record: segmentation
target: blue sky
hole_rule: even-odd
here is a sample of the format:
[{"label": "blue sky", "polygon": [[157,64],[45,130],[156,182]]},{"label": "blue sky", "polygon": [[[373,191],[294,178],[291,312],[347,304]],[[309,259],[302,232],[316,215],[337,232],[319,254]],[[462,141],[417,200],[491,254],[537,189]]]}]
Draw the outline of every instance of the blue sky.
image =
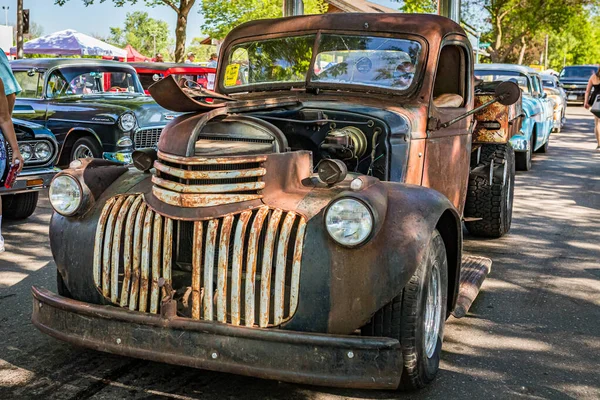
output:
[{"label": "blue sky", "polygon": [[[138,4],[120,8],[114,7],[111,0],[107,0],[103,3],[99,3],[88,7],[83,6],[82,0],[69,0],[65,6],[61,7],[54,5],[54,0],[24,0],[24,8],[30,8],[31,20],[42,26],[45,34],[67,29],[73,29],[88,34],[98,34],[102,36],[108,36],[110,26],[122,26],[127,12],[140,11],[147,11],[151,17],[164,20],[168,23],[174,35],[176,19],[174,11],[167,7],[148,8],[144,6],[144,0],[138,0]],[[200,27],[203,21],[202,15],[198,13],[201,0],[198,0],[189,16],[187,33],[188,43],[194,37],[201,36]],[[0,24],[5,24],[5,16],[1,6],[9,6],[8,23],[14,25],[16,18],[16,0],[0,0]],[[398,8],[400,3],[388,0],[370,0],[374,2],[393,8]]]}]

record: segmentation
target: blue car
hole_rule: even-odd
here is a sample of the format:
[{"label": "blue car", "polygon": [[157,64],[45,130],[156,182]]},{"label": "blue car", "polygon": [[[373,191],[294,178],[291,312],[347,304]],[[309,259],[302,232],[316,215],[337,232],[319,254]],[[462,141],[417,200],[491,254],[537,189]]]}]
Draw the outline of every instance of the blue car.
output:
[{"label": "blue car", "polygon": [[531,169],[532,152],[547,153],[549,138],[554,126],[553,116],[554,112],[554,102],[544,91],[539,73],[532,68],[509,64],[478,64],[475,68],[475,76],[484,82],[501,81],[512,81],[518,84],[522,91],[522,107],[524,115],[520,134],[513,136],[510,141],[515,151],[516,170],[526,171]]}]

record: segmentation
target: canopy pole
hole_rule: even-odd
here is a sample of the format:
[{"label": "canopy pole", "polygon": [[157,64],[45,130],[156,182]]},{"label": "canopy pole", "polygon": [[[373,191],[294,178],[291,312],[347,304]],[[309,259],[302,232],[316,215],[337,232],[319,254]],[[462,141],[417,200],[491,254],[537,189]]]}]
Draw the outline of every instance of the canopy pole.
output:
[{"label": "canopy pole", "polygon": [[457,23],[460,24],[461,15],[460,10],[461,12],[461,4],[460,0],[438,0],[438,14],[446,17],[451,19]]},{"label": "canopy pole", "polygon": [[286,17],[290,16],[303,15],[304,13],[304,7],[303,0],[283,0],[283,16]]}]

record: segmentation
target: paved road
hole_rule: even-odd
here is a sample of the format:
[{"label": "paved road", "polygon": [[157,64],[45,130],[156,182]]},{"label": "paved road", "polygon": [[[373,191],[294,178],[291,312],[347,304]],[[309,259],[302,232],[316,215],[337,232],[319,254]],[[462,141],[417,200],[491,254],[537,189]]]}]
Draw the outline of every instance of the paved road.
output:
[{"label": "paved road", "polygon": [[513,229],[504,239],[489,241],[466,240],[465,248],[472,253],[491,256],[494,260],[492,275],[484,284],[483,291],[467,317],[460,320],[451,318],[447,326],[442,366],[439,378],[428,388],[415,394],[341,390],[295,385],[177,367],[104,354],[72,347],[40,334],[30,323],[31,301],[29,289],[33,284],[55,289],[55,272],[47,237],[50,208],[45,199],[34,216],[26,222],[5,223],[3,227],[7,250],[0,258],[0,398],[79,399],[150,398],[197,399],[309,399],[342,398],[466,399],[479,398],[514,399],[600,399],[600,151],[595,151],[591,115],[580,108],[571,108],[569,122],[562,134],[552,136],[549,154],[534,156],[533,171],[517,175]]}]

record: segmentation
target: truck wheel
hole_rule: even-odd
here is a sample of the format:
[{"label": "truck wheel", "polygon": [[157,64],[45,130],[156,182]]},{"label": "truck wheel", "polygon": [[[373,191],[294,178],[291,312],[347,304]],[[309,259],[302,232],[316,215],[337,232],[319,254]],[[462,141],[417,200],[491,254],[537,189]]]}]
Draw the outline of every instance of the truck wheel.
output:
[{"label": "truck wheel", "polygon": [[399,389],[404,390],[412,390],[423,388],[435,378],[439,368],[447,306],[448,268],[445,245],[439,232],[435,230],[430,240],[428,250],[424,259],[400,294],[375,314],[369,324],[362,328],[362,335],[369,336],[391,337],[399,340],[401,344],[403,360],[403,367]]},{"label": "truck wheel", "polygon": [[531,144],[526,152],[515,152],[515,164],[516,170],[521,171],[527,171],[531,170],[532,162],[532,144]]},{"label": "truck wheel", "polygon": [[33,214],[37,206],[39,194],[39,192],[28,192],[18,194],[2,196],[3,206],[3,214],[6,219],[18,220],[27,218]]},{"label": "truck wheel", "polygon": [[544,145],[540,147],[540,148],[535,151],[538,153],[546,153],[548,152],[549,142],[549,137],[548,139],[544,144]]},{"label": "truck wheel", "polygon": [[71,161],[82,158],[100,158],[102,154],[102,150],[98,144],[95,140],[89,137],[82,137],[76,141],[73,145],[69,161]]},{"label": "truck wheel", "polygon": [[65,297],[72,298],[72,296],[70,292],[64,282],[64,280],[62,276],[58,270],[56,271],[57,277],[57,293],[61,296]]},{"label": "truck wheel", "polygon": [[515,153],[510,145],[491,145],[482,147],[480,164],[489,165],[493,159],[495,165],[507,164],[506,172],[507,176],[495,176],[491,186],[489,182],[489,176],[470,174],[469,183],[464,215],[469,217],[482,218],[474,221],[465,222],[465,226],[473,236],[499,238],[508,232],[511,226],[514,191],[515,167]]}]

